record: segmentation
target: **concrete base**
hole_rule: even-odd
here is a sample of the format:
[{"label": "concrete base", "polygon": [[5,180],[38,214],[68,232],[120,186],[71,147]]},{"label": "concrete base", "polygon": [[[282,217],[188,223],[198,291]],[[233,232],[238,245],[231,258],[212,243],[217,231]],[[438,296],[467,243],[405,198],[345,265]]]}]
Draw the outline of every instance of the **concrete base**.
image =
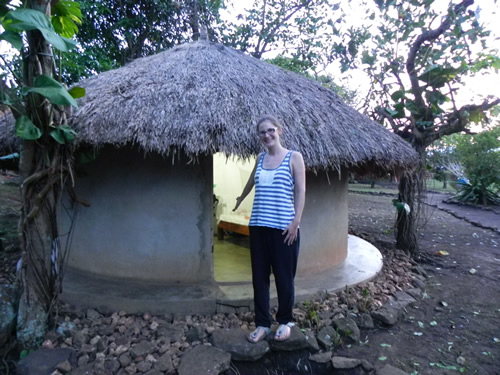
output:
[{"label": "concrete base", "polygon": [[[240,282],[210,283],[187,285],[182,283],[170,285],[134,281],[130,280],[108,279],[68,269],[64,279],[64,287],[61,299],[78,311],[91,307],[103,313],[109,313],[122,310],[133,315],[147,311],[153,314],[162,314],[167,312],[183,314],[212,314],[216,312],[231,312],[248,311],[253,309],[253,291],[251,282],[245,281]],[[344,262],[320,273],[297,277],[295,285],[297,303],[312,298],[319,292],[332,292],[373,279],[382,269],[382,257],[379,251],[371,244],[357,237],[350,235],[348,239],[348,256]],[[276,291],[273,284],[271,290],[272,304],[276,303]]]}]

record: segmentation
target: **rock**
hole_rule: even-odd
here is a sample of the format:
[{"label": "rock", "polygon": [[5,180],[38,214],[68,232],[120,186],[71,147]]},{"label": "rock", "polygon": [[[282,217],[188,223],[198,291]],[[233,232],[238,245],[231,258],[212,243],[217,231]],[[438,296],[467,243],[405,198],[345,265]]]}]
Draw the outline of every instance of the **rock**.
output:
[{"label": "rock", "polygon": [[69,361],[70,360],[65,360],[57,365],[56,368],[59,371],[63,374],[67,373],[72,370],[73,367]]},{"label": "rock", "polygon": [[377,371],[377,375],[407,375],[409,374],[401,370],[390,365],[387,365]]},{"label": "rock", "polygon": [[425,289],[425,282],[417,278],[416,278],[412,280],[412,284],[417,288],[421,289]]},{"label": "rock", "polygon": [[68,361],[72,368],[77,366],[76,352],[72,349],[68,348],[56,348],[54,349],[40,349],[30,353],[18,363],[17,372],[18,375],[48,375],[54,372],[59,365],[66,361]]},{"label": "rock", "polygon": [[333,320],[333,324],[336,329],[337,333],[344,338],[345,343],[351,343],[355,344],[359,343],[360,337],[360,332],[358,327],[354,320],[350,318],[342,318]]},{"label": "rock", "polygon": [[72,331],[74,331],[76,327],[74,323],[70,322],[64,321],[57,327],[56,332],[58,334],[62,336],[67,338],[71,336],[72,335]]},{"label": "rock", "polygon": [[159,358],[154,365],[154,369],[163,372],[168,372],[172,370],[173,370],[173,366],[171,357],[167,354],[165,354]]},{"label": "rock", "polygon": [[366,313],[364,313],[360,315],[358,321],[358,327],[364,329],[372,329],[374,328],[374,324],[373,319],[370,314]]},{"label": "rock", "polygon": [[101,316],[101,314],[94,309],[88,309],[86,313],[86,315],[87,319],[92,320],[96,320],[100,318]]},{"label": "rock", "polygon": [[226,371],[230,368],[231,354],[222,350],[206,345],[199,345],[189,351],[182,357],[178,372],[179,375],[188,375],[219,374]]},{"label": "rock", "polygon": [[320,351],[319,343],[318,342],[314,333],[309,329],[306,329],[304,333],[307,343],[307,349],[311,352],[315,353],[319,351]]},{"label": "rock", "polygon": [[294,351],[304,349],[308,347],[308,341],[306,337],[296,325],[291,328],[291,332],[290,336],[287,340],[283,341],[278,341],[273,338],[268,340],[269,345],[271,350],[280,351]]},{"label": "rock", "polygon": [[247,340],[248,331],[245,331],[239,328],[233,329],[219,329],[213,332],[211,338],[211,342],[215,347],[230,353],[233,360],[248,361],[255,361],[263,357],[266,353],[270,351],[269,345],[267,341],[263,340],[257,343],[252,343]]},{"label": "rock", "polygon": [[156,331],[157,333],[157,337],[165,337],[169,338],[171,343],[174,342],[181,341],[184,335],[184,330],[180,327],[176,326],[172,324],[163,324],[158,327]]},{"label": "rock", "polygon": [[386,325],[394,325],[402,314],[404,309],[411,304],[416,302],[416,300],[408,294],[404,292],[397,292],[395,295],[396,299],[391,299],[387,302],[378,310],[372,313],[372,317]]},{"label": "rock", "polygon": [[[374,366],[365,360],[343,357],[335,356],[331,358],[331,362],[334,369],[343,370],[356,370],[356,372],[351,372],[361,375],[369,375],[374,374],[375,371]],[[377,371],[377,375],[379,374]]]},{"label": "rock", "polygon": [[137,371],[136,365],[133,363],[131,364],[125,368],[125,371],[126,373],[131,375],[136,373]]},{"label": "rock", "polygon": [[151,362],[146,361],[142,361],[138,363],[137,364],[136,366],[138,371],[143,372],[143,373],[149,371],[152,367],[153,366]]},{"label": "rock", "polygon": [[422,294],[422,289],[418,288],[412,288],[407,290],[406,289],[406,294],[407,293],[416,300],[421,298]]},{"label": "rock", "polygon": [[90,358],[87,353],[83,353],[83,354],[79,356],[77,364],[79,367],[82,366],[83,366],[89,363]]},{"label": "rock", "polygon": [[118,357],[118,360],[121,365],[121,367],[125,368],[126,367],[132,362],[132,359],[129,353],[124,353]]},{"label": "rock", "polygon": [[105,368],[104,363],[105,362],[97,361],[96,362],[94,366],[94,375],[113,375],[113,372],[110,370]]},{"label": "rock", "polygon": [[416,302],[415,298],[414,298],[406,292],[400,291],[395,294],[396,299],[396,303],[399,307],[404,308]]},{"label": "rock", "polygon": [[331,360],[332,356],[332,352],[330,351],[326,351],[328,352],[318,353],[310,356],[309,359],[310,360],[317,363],[323,364],[327,363]]},{"label": "rock", "polygon": [[151,342],[143,340],[139,343],[133,346],[132,347],[130,351],[132,355],[132,357],[136,358],[137,357],[143,357],[149,354],[150,354],[156,350],[156,347]]},{"label": "rock", "polygon": [[12,285],[6,284],[2,284],[0,287],[0,347],[2,347],[9,341],[12,334],[14,330],[16,318],[17,295],[15,287]]},{"label": "rock", "polygon": [[121,366],[119,361],[115,358],[109,358],[111,359],[106,359],[104,363],[104,368],[112,372],[112,373],[116,373]]},{"label": "rock", "polygon": [[204,329],[200,326],[194,326],[196,327],[191,327],[186,334],[186,338],[188,342],[203,341],[207,336],[207,335]]},{"label": "rock", "polygon": [[72,331],[73,335],[72,337],[73,339],[73,343],[76,347],[80,348],[81,347],[88,342],[88,335],[83,333],[82,331]]},{"label": "rock", "polygon": [[106,335],[105,337],[101,337],[97,343],[97,351],[100,352],[104,352],[107,348],[109,343],[109,339]]},{"label": "rock", "polygon": [[371,316],[376,320],[379,321],[385,325],[391,326],[397,323],[397,322],[399,318],[400,311],[397,309],[393,307],[386,307],[384,304],[379,310],[372,312]]},{"label": "rock", "polygon": [[81,366],[77,367],[77,368],[72,370],[71,375],[94,375],[94,364],[92,363],[93,364],[88,364]]},{"label": "rock", "polygon": [[152,369],[154,370],[151,370],[145,373],[144,375],[164,375],[164,373],[158,370]]},{"label": "rock", "polygon": [[332,326],[328,326],[321,329],[317,336],[317,340],[322,347],[327,350],[329,350],[335,346],[335,340],[337,336],[337,333]]}]

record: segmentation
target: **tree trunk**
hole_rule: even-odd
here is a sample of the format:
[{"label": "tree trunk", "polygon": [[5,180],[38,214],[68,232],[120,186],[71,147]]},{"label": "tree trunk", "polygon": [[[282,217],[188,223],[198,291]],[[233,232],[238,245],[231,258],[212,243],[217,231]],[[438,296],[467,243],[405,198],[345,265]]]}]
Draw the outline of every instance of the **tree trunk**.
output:
[{"label": "tree trunk", "polygon": [[404,173],[400,180],[398,190],[399,188],[398,199],[400,202],[405,203],[409,206],[409,212],[401,209],[398,213],[396,224],[396,247],[407,251],[413,255],[418,254],[419,250],[417,235],[417,227],[420,209],[420,204],[419,199],[423,192],[423,185],[425,169],[425,146],[421,144],[412,145],[420,156],[420,162],[415,171]]},{"label": "tree trunk", "polygon": [[[56,207],[61,185],[60,181],[64,181],[62,147],[49,136],[50,125],[58,125],[59,120],[55,119],[55,108],[42,96],[29,94],[26,103],[27,114],[33,122],[42,132],[42,137],[36,141],[23,141],[21,148],[20,173],[23,179],[21,190],[22,208],[20,222],[21,245],[23,251],[21,273],[22,296],[19,305],[17,323],[17,337],[20,347],[28,349],[36,348],[42,341],[46,332],[51,308],[59,292],[59,275],[60,259],[56,218]],[[25,60],[25,86],[32,86],[34,78],[41,74],[52,76],[54,65],[52,50],[39,31],[31,31],[26,34],[29,47]],[[45,0],[28,1],[27,7],[50,15],[50,0]]]},{"label": "tree trunk", "polygon": [[200,6],[198,2],[198,0],[192,0],[191,10],[191,14],[189,22],[193,33],[192,37],[194,41],[195,41],[199,40],[200,36],[200,27],[199,20]]},{"label": "tree trunk", "polygon": [[416,191],[415,182],[417,178],[415,172],[410,172],[404,174],[401,178],[399,184],[399,188],[398,201],[408,204],[410,211],[403,210],[399,210],[396,225],[396,246],[401,249],[408,251],[412,254],[418,253],[418,244],[416,234],[416,223],[417,221],[415,207],[415,195]]}]

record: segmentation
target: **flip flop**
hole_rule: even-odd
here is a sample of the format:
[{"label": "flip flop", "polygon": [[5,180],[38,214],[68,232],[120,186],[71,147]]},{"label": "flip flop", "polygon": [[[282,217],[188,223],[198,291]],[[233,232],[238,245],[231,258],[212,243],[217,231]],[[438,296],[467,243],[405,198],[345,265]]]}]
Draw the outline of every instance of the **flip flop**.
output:
[{"label": "flip flop", "polygon": [[271,330],[270,328],[266,327],[258,326],[254,331],[247,336],[248,341],[255,343],[257,343],[262,340],[268,335],[270,334]]},{"label": "flip flop", "polygon": [[283,341],[288,340],[291,334],[291,328],[296,324],[292,322],[288,322],[290,323],[279,325],[275,335],[274,340],[279,341]]}]

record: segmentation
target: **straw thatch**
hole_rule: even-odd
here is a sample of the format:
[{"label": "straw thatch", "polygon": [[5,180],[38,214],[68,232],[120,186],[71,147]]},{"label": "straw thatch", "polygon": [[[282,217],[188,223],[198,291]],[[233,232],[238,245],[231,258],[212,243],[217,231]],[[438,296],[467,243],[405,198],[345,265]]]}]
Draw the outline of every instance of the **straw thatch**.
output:
[{"label": "straw thatch", "polygon": [[124,67],[103,73],[79,83],[88,90],[72,120],[82,140],[94,145],[112,144],[117,145],[138,144],[145,150],[167,154],[180,149],[192,156],[221,152],[246,158],[260,151],[262,146],[256,136],[255,122],[264,114],[273,114],[285,124],[283,142],[287,147],[302,152],[308,168],[319,169],[374,165],[386,170],[404,168],[415,164],[416,154],[403,140],[348,106],[334,93],[312,80],[218,44],[206,41],[198,41],[178,46],[158,54],[136,60]]},{"label": "straw thatch", "polygon": [[166,155],[181,151],[194,158],[201,154],[223,153],[247,158],[261,151],[261,145],[256,135],[255,123],[264,114],[275,115],[285,126],[285,133],[282,138],[285,146],[301,152],[309,169],[337,169],[344,167],[365,171],[391,171],[411,168],[416,164],[417,156],[411,147],[400,138],[345,104],[336,94],[312,80],[218,44],[206,41],[198,41],[179,46],[155,55],[138,59],[124,67],[103,73],[79,83],[86,91],[86,96],[79,101],[79,108],[70,120],[80,135],[78,141],[98,147],[107,144],[118,146],[129,144],[138,145],[147,152],[156,152]]}]

